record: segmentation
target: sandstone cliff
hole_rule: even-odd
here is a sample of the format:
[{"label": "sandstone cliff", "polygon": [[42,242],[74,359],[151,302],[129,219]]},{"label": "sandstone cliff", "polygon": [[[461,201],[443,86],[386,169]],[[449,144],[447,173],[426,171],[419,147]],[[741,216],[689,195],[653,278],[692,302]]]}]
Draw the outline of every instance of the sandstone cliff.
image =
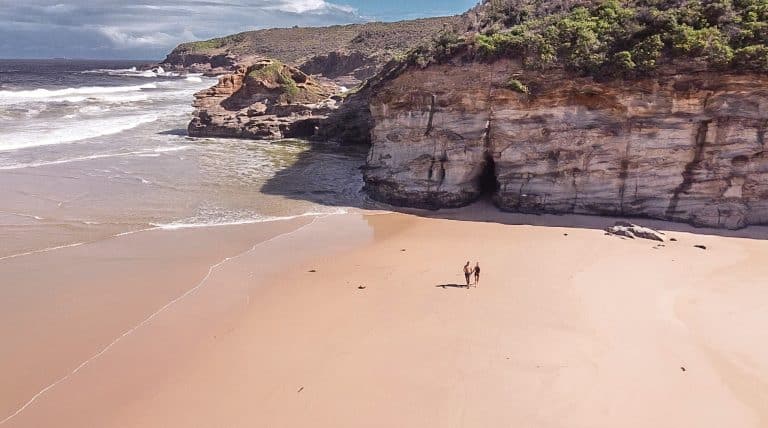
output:
[{"label": "sandstone cliff", "polygon": [[687,222],[702,226],[738,228],[751,224],[768,224],[768,155],[764,152],[768,127],[768,76],[761,74],[730,74],[678,68],[660,72],[654,77],[628,81],[616,80],[601,83],[585,77],[576,78],[562,71],[539,73],[528,70],[515,60],[501,60],[489,63],[473,62],[414,67],[379,86],[370,106],[375,123],[372,145],[365,171],[366,189],[376,199],[400,205],[433,208],[466,205],[488,192],[504,210],[534,213],[568,213],[647,217]]},{"label": "sandstone cliff", "polygon": [[336,99],[330,98],[340,90],[335,85],[319,82],[299,70],[274,60],[263,59],[240,65],[234,73],[220,77],[218,84],[195,95],[194,116],[187,130],[191,136],[212,136],[260,139],[305,138],[313,136],[319,123],[338,108]]}]

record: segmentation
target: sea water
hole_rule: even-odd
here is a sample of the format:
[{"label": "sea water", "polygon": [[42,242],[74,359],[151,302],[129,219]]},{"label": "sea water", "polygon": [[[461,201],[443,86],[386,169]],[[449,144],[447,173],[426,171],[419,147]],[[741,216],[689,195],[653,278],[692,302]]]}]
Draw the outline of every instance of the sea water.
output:
[{"label": "sea water", "polygon": [[364,162],[365,150],[293,140],[273,142],[187,137],[185,128],[191,117],[193,94],[216,83],[215,78],[157,70],[145,71],[142,62],[118,61],[28,60],[0,60],[0,258],[84,243],[150,228],[172,229],[270,221],[283,218],[339,212],[363,204],[360,166]]}]

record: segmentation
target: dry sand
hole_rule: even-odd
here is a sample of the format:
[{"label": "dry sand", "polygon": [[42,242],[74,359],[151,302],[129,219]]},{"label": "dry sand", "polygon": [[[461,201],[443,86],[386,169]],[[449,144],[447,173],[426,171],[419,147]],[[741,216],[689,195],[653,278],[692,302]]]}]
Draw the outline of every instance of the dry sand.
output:
[{"label": "dry sand", "polygon": [[[549,224],[571,222],[582,227],[513,224],[545,220],[468,210],[444,215],[485,218],[496,222],[460,221],[399,214],[346,215],[257,226],[141,234],[95,244],[0,263],[3,284],[2,345],[15,344],[0,355],[0,376],[13,379],[0,388],[0,420],[13,413],[48,384],[56,383],[0,426],[9,427],[600,427],[768,427],[768,417],[768,240],[670,232],[677,240],[659,248],[656,242],[608,237],[599,229],[611,220],[556,217]],[[69,264],[95,270],[103,288],[129,297],[95,299],[95,285],[83,288],[66,276],[58,290],[46,275],[59,274],[50,267]],[[462,265],[479,260],[484,271],[478,287],[463,288]],[[194,242],[222,242],[217,250],[193,252]],[[145,322],[146,317],[193,287],[199,287]],[[47,322],[30,326],[29,312],[51,315]],[[44,304],[38,308],[32,298],[7,300],[9,295],[35,294]],[[34,276],[17,265],[24,262],[41,270]],[[11,293],[5,286],[10,271],[16,272]],[[99,352],[127,329],[132,331],[103,352]],[[168,265],[168,253],[183,251]],[[71,309],[55,312],[61,301]],[[752,229],[746,234],[765,234],[764,229]],[[39,282],[34,294],[23,290]],[[134,257],[118,258],[130,248]],[[142,276],[134,282],[126,271]]]}]

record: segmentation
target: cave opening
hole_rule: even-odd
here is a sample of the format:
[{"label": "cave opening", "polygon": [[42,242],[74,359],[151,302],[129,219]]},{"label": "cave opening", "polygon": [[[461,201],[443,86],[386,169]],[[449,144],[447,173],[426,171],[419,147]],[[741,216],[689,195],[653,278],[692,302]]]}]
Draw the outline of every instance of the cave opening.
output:
[{"label": "cave opening", "polygon": [[484,166],[483,170],[479,178],[479,186],[481,194],[481,197],[489,197],[494,195],[499,189],[499,183],[496,176],[496,167],[494,159],[490,153],[485,153]]}]

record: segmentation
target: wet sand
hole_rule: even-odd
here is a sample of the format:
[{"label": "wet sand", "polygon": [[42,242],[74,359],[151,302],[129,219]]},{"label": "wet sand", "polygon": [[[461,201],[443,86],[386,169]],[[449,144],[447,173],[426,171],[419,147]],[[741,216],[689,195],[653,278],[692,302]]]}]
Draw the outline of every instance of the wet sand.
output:
[{"label": "wet sand", "polygon": [[[0,426],[201,427],[519,426],[540,427],[768,427],[768,310],[768,241],[691,233],[683,227],[668,224],[677,240],[658,247],[656,242],[608,237],[599,228],[612,220],[570,217],[535,218],[500,214],[473,207],[444,215],[494,221],[460,221],[399,214],[350,214],[256,225],[141,233],[53,252],[0,261],[2,320],[0,333],[11,351],[0,354],[1,377],[12,380],[0,389],[0,421],[30,403]],[[466,289],[461,269],[466,260],[482,263],[481,284]]]}]

